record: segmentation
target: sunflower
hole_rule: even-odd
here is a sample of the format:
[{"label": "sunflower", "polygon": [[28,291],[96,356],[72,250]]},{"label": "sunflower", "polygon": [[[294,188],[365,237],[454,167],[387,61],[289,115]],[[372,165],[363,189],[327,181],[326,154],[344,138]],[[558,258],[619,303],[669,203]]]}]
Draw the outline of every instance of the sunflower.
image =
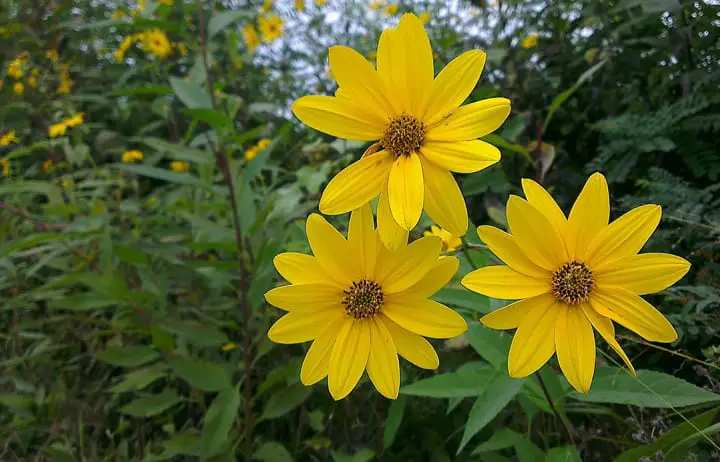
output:
[{"label": "sunflower", "polygon": [[502,124],[510,112],[510,100],[503,98],[491,98],[460,107],[475,87],[486,60],[485,52],[477,50],[466,52],[452,61],[435,77],[430,41],[421,21],[414,14],[404,14],[396,29],[387,29],[381,35],[377,51],[377,70],[360,54],[348,47],[336,46],[329,50],[330,69],[339,86],[335,96],[304,96],[293,104],[293,113],[306,125],[336,137],[360,141],[377,141],[361,159],[347,167],[329,182],[320,200],[320,212],[332,215],[345,213],[355,209],[380,194],[379,232],[384,244],[392,250],[403,245],[409,231],[416,225],[424,208],[432,220],[458,237],[466,233],[468,221],[464,198],[451,172],[469,173],[481,170],[500,160],[500,151],[490,144],[476,139],[492,132]]},{"label": "sunflower", "polygon": [[430,229],[431,230],[423,232],[424,236],[435,236],[439,237],[442,241],[442,252],[454,252],[457,248],[462,246],[462,241],[459,237],[454,235],[446,230],[442,229],[437,226],[433,225]]},{"label": "sunflower", "polygon": [[272,325],[268,337],[275,343],[292,344],[313,341],[301,368],[301,382],[310,386],[327,376],[330,394],[338,401],[348,395],[356,385],[366,369],[373,384],[382,395],[394,399],[398,396],[400,377],[398,354],[417,366],[426,369],[436,369],[440,362],[431,344],[422,337],[451,338],[462,334],[468,328],[465,320],[453,310],[427,298],[442,288],[456,272],[459,264],[455,257],[440,257],[441,241],[436,237],[424,237],[392,253],[382,245],[377,234],[369,204],[351,213],[347,240],[320,215],[312,214],[306,221],[307,236],[314,256],[295,253],[282,253],[273,260],[277,271],[292,284],[273,289],[264,295],[269,304],[289,312]]},{"label": "sunflower", "polygon": [[274,41],[282,36],[284,23],[280,17],[276,14],[265,17],[260,17],[258,20],[258,26],[262,36],[262,40],[269,43]]},{"label": "sunflower", "polygon": [[658,225],[661,217],[661,206],[646,205],[635,208],[608,224],[610,212],[608,188],[604,175],[596,173],[589,178],[567,218],[547,191],[532,180],[523,179],[522,184],[526,200],[512,195],[507,204],[507,218],[510,234],[489,226],[480,226],[477,233],[494,254],[509,266],[488,266],[468,274],[461,283],[468,289],[498,299],[521,300],[484,316],[481,320],[486,326],[496,329],[517,329],[509,353],[508,370],[511,377],[524,377],[536,371],[556,353],[560,367],[571,385],[579,391],[588,393],[593,378],[596,352],[593,327],[635,374],[634,368],[615,338],[614,321],[649,341],[674,342],[678,335],[665,316],[639,296],[664,290],[686,275],[690,265],[685,259],[673,255],[657,253],[638,254]]}]

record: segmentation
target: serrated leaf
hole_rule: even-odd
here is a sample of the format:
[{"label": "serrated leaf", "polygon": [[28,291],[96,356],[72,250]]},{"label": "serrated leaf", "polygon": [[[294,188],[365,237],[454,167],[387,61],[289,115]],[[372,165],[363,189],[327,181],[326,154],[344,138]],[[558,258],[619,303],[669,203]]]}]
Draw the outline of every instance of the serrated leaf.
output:
[{"label": "serrated leaf", "polygon": [[274,419],[282,416],[290,412],[299,406],[309,397],[312,392],[312,388],[299,384],[294,384],[271,395],[261,416],[260,420]]},{"label": "serrated leaf", "polygon": [[112,365],[124,367],[136,367],[157,359],[159,355],[152,347],[143,345],[136,345],[134,346],[113,346],[95,355],[96,358]]},{"label": "serrated leaf", "polygon": [[211,363],[204,360],[194,359],[188,357],[177,355],[172,355],[167,358],[168,364],[174,373],[194,387],[206,391],[219,391],[226,390],[232,386],[223,368],[216,364]]},{"label": "serrated leaf", "polygon": [[143,397],[133,401],[119,410],[121,413],[130,415],[136,417],[151,417],[159,414],[169,409],[178,403],[183,401],[184,399],[178,395],[176,391],[172,389],[165,389],[160,393]]},{"label": "serrated leaf", "polygon": [[216,396],[205,415],[203,426],[202,451],[205,456],[211,456],[220,452],[229,439],[229,433],[233,428],[237,414],[237,410],[240,403],[240,396],[237,388],[233,388],[221,392]]}]

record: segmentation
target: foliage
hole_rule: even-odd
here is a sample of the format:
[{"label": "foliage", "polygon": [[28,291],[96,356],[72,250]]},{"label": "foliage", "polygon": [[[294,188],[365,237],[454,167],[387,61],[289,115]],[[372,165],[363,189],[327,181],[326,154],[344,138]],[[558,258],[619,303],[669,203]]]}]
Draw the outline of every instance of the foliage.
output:
[{"label": "foliage", "polygon": [[[639,460],[706,460],[718,449],[720,250],[719,57],[717,18],[711,2],[621,1],[412,1],[388,9],[389,2],[306,1],[301,12],[294,1],[260,2],[5,0],[0,3],[0,159],[0,359],[0,460],[331,460],[340,461],[389,460]],[[612,352],[602,355],[591,394],[577,395],[551,364],[524,381],[507,378],[508,335],[484,328],[476,319],[502,303],[459,289],[458,278],[491,259],[472,230],[457,253],[463,263],[453,283],[434,297],[460,311],[472,325],[464,337],[437,344],[442,368],[434,372],[403,369],[401,395],[394,403],[379,399],[365,379],[347,400],[335,404],[322,386],[307,388],[298,383],[303,349],[273,345],[265,334],[279,313],[266,305],[262,295],[280,281],[271,261],[281,251],[308,252],[303,224],[331,175],[361,155],[366,145],[327,137],[298,124],[287,108],[298,95],[335,92],[326,64],[328,46],[341,43],[363,51],[370,59],[381,30],[406,11],[425,13],[439,68],[466,49],[481,48],[488,52],[487,70],[470,100],[494,96],[510,97],[514,112],[498,133],[485,139],[503,150],[502,163],[479,173],[459,177],[473,223],[504,223],[504,204],[526,176],[541,181],[567,207],[590,171],[603,170],[611,184],[614,216],[641,203],[657,203],[665,208],[660,228],[646,250],[678,254],[694,263],[689,277],[652,300],[680,332],[680,341],[664,352],[621,333],[619,338],[640,371],[637,381],[619,367]],[[346,216],[332,222],[346,228]]]}]

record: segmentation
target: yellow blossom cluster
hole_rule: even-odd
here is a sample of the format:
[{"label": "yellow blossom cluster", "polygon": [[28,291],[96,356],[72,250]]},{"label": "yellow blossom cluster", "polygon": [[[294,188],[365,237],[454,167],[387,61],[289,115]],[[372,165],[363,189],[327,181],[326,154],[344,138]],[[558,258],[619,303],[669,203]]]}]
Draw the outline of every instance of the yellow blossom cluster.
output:
[{"label": "yellow blossom cluster", "polygon": [[145,51],[160,59],[166,59],[172,55],[173,49],[176,49],[183,56],[187,55],[188,51],[186,45],[182,43],[172,43],[167,36],[165,32],[159,29],[153,29],[144,32],[131,35],[125,37],[118,48],[112,54],[117,62],[123,62],[128,51],[134,44],[139,43]]},{"label": "yellow blossom cluster", "polygon": [[138,150],[130,150],[122,153],[121,159],[123,163],[129,164],[141,161],[145,158],[142,152]]},{"label": "yellow blossom cluster", "polygon": [[68,128],[78,126],[84,123],[84,113],[78,113],[69,118],[65,119],[60,122],[56,124],[51,125],[48,129],[49,137],[54,138],[60,136],[64,136],[66,133]]},{"label": "yellow blossom cluster", "polygon": [[248,23],[242,28],[243,40],[250,54],[253,54],[255,50],[261,43],[259,35],[253,23]]},{"label": "yellow blossom cluster", "polygon": [[0,137],[0,147],[5,147],[11,144],[12,143],[18,143],[19,139],[17,138],[15,130],[11,130]]},{"label": "yellow blossom cluster", "polygon": [[537,34],[532,34],[522,39],[521,44],[522,48],[527,49],[535,48],[538,44],[539,40],[539,38]]},{"label": "yellow blossom cluster", "polygon": [[259,153],[268,147],[271,143],[271,139],[261,139],[258,143],[252,146],[245,151],[244,155],[245,161],[250,161],[254,159]]},{"label": "yellow blossom cluster", "polygon": [[170,166],[173,171],[177,173],[181,173],[188,172],[190,166],[188,162],[182,161],[174,161],[170,163]]}]

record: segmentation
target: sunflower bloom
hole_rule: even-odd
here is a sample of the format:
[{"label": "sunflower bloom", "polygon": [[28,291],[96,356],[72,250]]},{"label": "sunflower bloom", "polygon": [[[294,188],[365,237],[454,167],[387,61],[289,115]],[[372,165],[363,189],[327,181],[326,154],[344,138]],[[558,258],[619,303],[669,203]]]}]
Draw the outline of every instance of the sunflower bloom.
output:
[{"label": "sunflower bloom", "polygon": [[395,252],[388,251],[379,241],[369,204],[351,213],[347,240],[321,216],[313,213],[307,220],[306,229],[313,256],[296,253],[282,253],[273,261],[278,271],[291,285],[272,289],[264,295],[269,304],[289,312],[273,325],[267,335],[275,343],[292,344],[313,341],[301,368],[301,382],[306,385],[315,384],[327,376],[330,393],[336,401],[350,394],[366,369],[375,388],[385,397],[394,399],[398,396],[400,375],[398,354],[417,366],[426,369],[436,369],[439,364],[438,356],[429,342],[423,337],[450,338],[460,335],[468,328],[465,320],[453,310],[427,298],[442,288],[457,270],[459,263],[455,257],[440,257],[441,243],[437,237],[424,237]]},{"label": "sunflower bloom", "polygon": [[500,160],[500,151],[490,144],[476,139],[491,133],[501,125],[510,113],[510,100],[503,98],[491,98],[460,107],[473,90],[485,63],[486,54],[478,50],[469,51],[456,58],[435,77],[430,43],[421,21],[413,14],[404,14],[397,29],[387,29],[381,35],[377,51],[377,70],[361,55],[348,47],[336,46],[329,50],[329,66],[340,87],[335,96],[304,96],[293,104],[293,113],[306,125],[335,137],[361,141],[377,141],[362,158],[346,168],[329,182],[320,200],[320,212],[331,215],[347,213],[380,195],[378,226],[383,243],[394,250],[406,241],[408,232],[416,225],[424,209],[434,222],[457,236],[464,236],[468,226],[467,210],[463,196],[451,172],[469,173],[481,170]]},{"label": "sunflower bloom", "polygon": [[242,29],[243,38],[244,42],[247,47],[250,54],[253,54],[256,48],[260,45],[261,41],[258,33],[255,27],[252,23],[247,23]]},{"label": "sunflower bloom", "polygon": [[142,152],[138,150],[130,150],[124,152],[121,156],[121,161],[126,164],[130,164],[141,161],[145,158]]},{"label": "sunflower bloom", "polygon": [[276,14],[266,17],[260,17],[258,20],[258,26],[262,35],[262,40],[269,43],[274,41],[282,36],[284,23],[280,17]]},{"label": "sunflower bloom", "polygon": [[538,44],[539,40],[539,36],[536,34],[532,34],[522,39],[521,44],[522,48],[527,49],[535,48]]},{"label": "sunflower bloom", "polygon": [[509,266],[488,266],[468,274],[461,283],[470,290],[499,299],[520,300],[483,317],[481,321],[492,329],[516,329],[509,354],[508,369],[511,377],[524,377],[538,370],[556,353],[560,367],[571,385],[580,392],[588,393],[593,378],[596,353],[593,327],[622,359],[630,370],[635,373],[631,362],[615,339],[614,321],[649,341],[672,342],[677,339],[677,332],[664,316],[640,296],[664,290],[682,278],[691,265],[681,257],[658,253],[638,254],[658,225],[661,217],[661,206],[646,205],[635,208],[608,224],[610,212],[608,188],[604,175],[596,173],[589,178],[567,218],[546,190],[532,180],[524,179],[522,185],[527,200],[512,195],[507,204],[507,218],[510,234],[489,226],[480,226],[477,233],[494,254]]},{"label": "sunflower bloom", "polygon": [[462,241],[459,237],[437,226],[433,225],[429,231],[424,231],[424,236],[434,236],[439,237],[442,241],[442,248],[443,252],[454,252],[458,248],[462,246]]},{"label": "sunflower bloom", "polygon": [[181,173],[188,172],[190,167],[189,163],[184,161],[172,161],[170,164],[171,170],[172,170],[177,173]]},{"label": "sunflower bloom", "polygon": [[16,135],[16,134],[15,130],[11,130],[0,137],[0,147],[5,147],[11,144],[12,143],[18,143],[19,139]]}]

